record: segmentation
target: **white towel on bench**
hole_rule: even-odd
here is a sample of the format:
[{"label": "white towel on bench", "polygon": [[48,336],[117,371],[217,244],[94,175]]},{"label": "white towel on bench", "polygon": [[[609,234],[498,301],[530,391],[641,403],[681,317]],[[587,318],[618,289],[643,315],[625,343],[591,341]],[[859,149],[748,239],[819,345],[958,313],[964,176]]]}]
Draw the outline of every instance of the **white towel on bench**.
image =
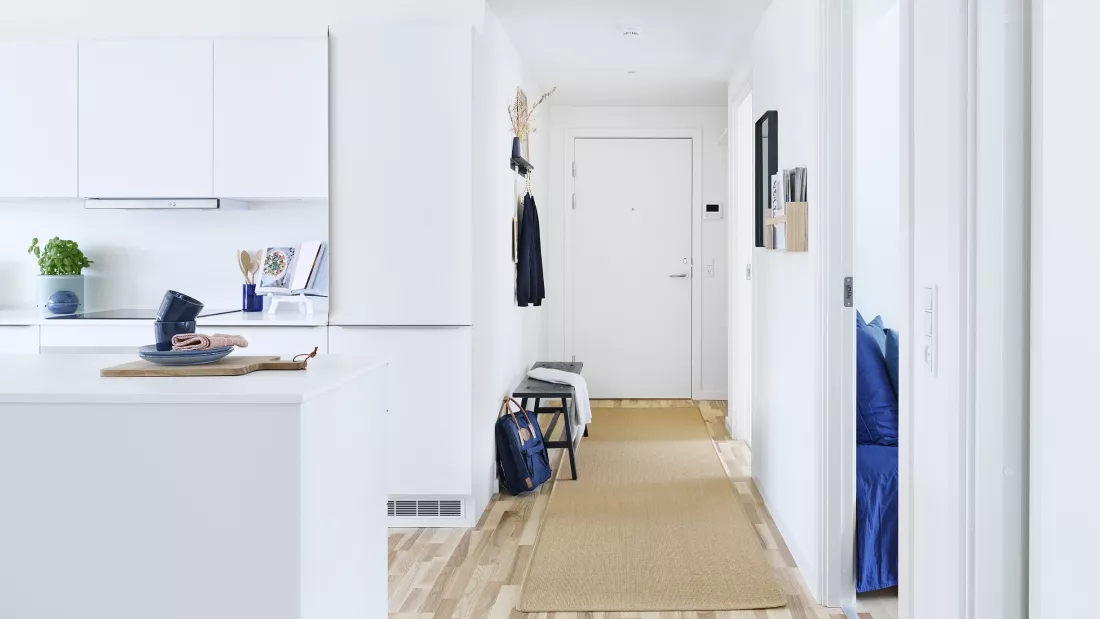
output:
[{"label": "white towel on bench", "polygon": [[580,437],[586,425],[592,421],[592,415],[588,389],[585,379],[579,374],[548,368],[533,368],[528,371],[528,376],[532,379],[559,384],[566,384],[573,387],[574,395],[572,409],[573,413],[572,426],[574,440]]}]

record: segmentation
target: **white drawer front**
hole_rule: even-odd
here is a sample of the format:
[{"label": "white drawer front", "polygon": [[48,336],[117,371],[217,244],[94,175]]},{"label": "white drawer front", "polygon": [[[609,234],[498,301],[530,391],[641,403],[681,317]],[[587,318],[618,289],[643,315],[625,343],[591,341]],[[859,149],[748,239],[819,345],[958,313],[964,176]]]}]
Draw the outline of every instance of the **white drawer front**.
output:
[{"label": "white drawer front", "polygon": [[39,354],[39,327],[35,325],[28,326],[0,326],[0,354]]},{"label": "white drawer front", "polygon": [[149,323],[140,325],[128,324],[92,324],[84,325],[62,324],[56,325],[44,323],[41,327],[41,352],[46,354],[55,353],[136,353],[138,347],[155,343],[153,324]]},{"label": "white drawer front", "polygon": [[328,336],[326,327],[242,327],[226,326],[224,327],[200,327],[199,331],[208,334],[217,332],[241,335],[249,342],[249,347],[234,354],[260,355],[279,355],[288,359],[296,355],[311,352],[316,346],[319,354],[328,354]]},{"label": "white drawer front", "polygon": [[[138,347],[155,343],[153,322],[139,325],[116,325],[99,323],[90,325],[43,325],[41,343],[42,353],[135,353]],[[248,348],[239,350],[234,354],[261,355],[278,355],[288,358],[298,354],[311,352],[317,346],[319,354],[328,353],[327,329],[323,327],[267,327],[199,326],[198,332],[206,334],[222,333],[241,335],[250,343]]]}]

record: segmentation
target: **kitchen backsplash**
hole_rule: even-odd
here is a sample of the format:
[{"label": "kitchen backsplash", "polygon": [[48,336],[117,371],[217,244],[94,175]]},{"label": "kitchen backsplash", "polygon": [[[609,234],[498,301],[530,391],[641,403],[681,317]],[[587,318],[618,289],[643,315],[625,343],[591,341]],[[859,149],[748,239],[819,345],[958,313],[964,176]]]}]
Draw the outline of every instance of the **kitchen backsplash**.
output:
[{"label": "kitchen backsplash", "polygon": [[156,307],[165,289],[178,289],[198,298],[209,307],[238,307],[243,280],[235,258],[240,249],[258,249],[273,245],[293,245],[310,240],[328,240],[328,207],[325,201],[253,203],[247,211],[85,210],[81,200],[53,201],[0,201],[0,309],[33,308],[35,300],[35,278],[39,268],[26,250],[35,236],[43,242],[55,236],[76,241],[95,265],[86,270],[85,305],[91,309]]}]

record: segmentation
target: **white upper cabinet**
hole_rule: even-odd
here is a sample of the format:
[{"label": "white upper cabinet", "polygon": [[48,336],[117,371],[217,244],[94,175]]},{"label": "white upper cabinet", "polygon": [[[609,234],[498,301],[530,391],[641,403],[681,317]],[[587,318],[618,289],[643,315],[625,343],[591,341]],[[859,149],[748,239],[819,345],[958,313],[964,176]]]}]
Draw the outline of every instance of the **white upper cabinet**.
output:
[{"label": "white upper cabinet", "polygon": [[217,39],[214,43],[214,196],[234,198],[324,198],[328,196],[328,38],[279,38]]},{"label": "white upper cabinet", "polygon": [[53,40],[0,40],[0,197],[48,198],[77,197],[77,42]]},{"label": "white upper cabinet", "polygon": [[216,197],[213,191],[213,41],[209,39],[104,39],[80,41],[79,61],[79,191],[81,196],[126,198],[149,197]]}]

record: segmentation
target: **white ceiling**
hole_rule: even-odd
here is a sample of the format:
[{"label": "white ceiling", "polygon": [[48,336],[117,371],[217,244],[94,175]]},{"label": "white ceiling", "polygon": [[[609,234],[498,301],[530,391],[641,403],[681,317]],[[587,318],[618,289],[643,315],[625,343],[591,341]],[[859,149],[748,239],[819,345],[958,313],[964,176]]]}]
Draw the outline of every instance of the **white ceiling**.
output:
[{"label": "white ceiling", "polygon": [[[727,83],[738,52],[747,53],[749,40],[769,0],[488,0],[491,9],[499,18],[532,73],[544,87],[558,86],[553,103],[557,105],[670,106],[699,105],[726,105]],[[641,32],[638,37],[623,36],[623,31],[633,29]]]}]

